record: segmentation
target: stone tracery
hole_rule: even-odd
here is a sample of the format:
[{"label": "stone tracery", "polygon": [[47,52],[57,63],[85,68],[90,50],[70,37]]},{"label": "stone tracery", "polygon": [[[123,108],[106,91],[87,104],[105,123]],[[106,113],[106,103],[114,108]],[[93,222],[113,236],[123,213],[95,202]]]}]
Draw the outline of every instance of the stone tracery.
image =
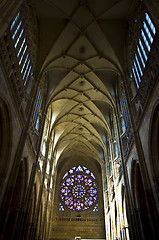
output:
[{"label": "stone tracery", "polygon": [[79,165],[78,167],[74,167],[72,168],[64,175],[63,180],[61,187],[61,198],[65,205],[71,210],[75,210],[79,211],[83,210],[84,211],[88,209],[92,206],[96,204],[97,204],[97,186],[95,180],[96,179],[93,173],[85,167]]}]

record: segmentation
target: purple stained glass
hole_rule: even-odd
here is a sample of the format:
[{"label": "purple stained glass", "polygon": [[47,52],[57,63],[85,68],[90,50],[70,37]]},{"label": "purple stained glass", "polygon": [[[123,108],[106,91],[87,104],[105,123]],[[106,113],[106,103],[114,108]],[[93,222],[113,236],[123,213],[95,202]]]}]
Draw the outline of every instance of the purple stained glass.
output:
[{"label": "purple stained glass", "polygon": [[93,209],[94,212],[98,212],[98,202]]},{"label": "purple stained glass", "polygon": [[71,175],[73,173],[73,169],[70,169],[69,172]]},{"label": "purple stained glass", "polygon": [[79,211],[83,210],[84,211],[88,209],[95,204],[96,204],[97,200],[97,188],[94,174],[89,171],[86,167],[82,166],[79,165],[78,167],[74,167],[72,168],[64,175],[63,180],[61,187],[61,198],[63,203],[71,210],[76,211],[74,210]]},{"label": "purple stained glass", "polygon": [[64,208],[62,204],[60,202],[59,205],[59,209],[60,211],[64,211]]}]

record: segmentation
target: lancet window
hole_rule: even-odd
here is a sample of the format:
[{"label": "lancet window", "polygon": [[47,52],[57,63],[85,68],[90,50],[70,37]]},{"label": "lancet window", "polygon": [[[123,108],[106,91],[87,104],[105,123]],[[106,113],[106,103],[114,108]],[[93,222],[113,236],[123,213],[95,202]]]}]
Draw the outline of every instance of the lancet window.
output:
[{"label": "lancet window", "polygon": [[33,123],[36,130],[37,131],[39,130],[40,118],[40,112],[42,104],[42,92],[40,88],[39,86],[36,99],[34,107],[33,118]]},{"label": "lancet window", "polygon": [[18,62],[20,68],[21,76],[22,74],[23,85],[26,86],[29,81],[29,80],[33,74],[32,64],[28,46],[27,42],[27,38],[25,34],[25,29],[22,16],[21,17],[21,12],[18,12],[18,13],[11,24],[10,29],[11,34],[13,43],[14,43],[14,47],[15,49]]},{"label": "lancet window", "polygon": [[141,83],[144,70],[146,66],[146,62],[148,61],[149,53],[150,53],[154,38],[156,33],[156,29],[153,22],[150,17],[150,16],[146,11],[143,15],[142,20],[141,22],[137,17],[135,20],[134,20],[137,25],[137,28],[140,29],[136,32],[139,32],[138,37],[138,38],[136,41],[136,45],[134,54],[132,59],[131,62],[132,67],[131,68],[131,72],[130,77],[133,78],[136,84],[137,90],[140,86],[140,82]]}]

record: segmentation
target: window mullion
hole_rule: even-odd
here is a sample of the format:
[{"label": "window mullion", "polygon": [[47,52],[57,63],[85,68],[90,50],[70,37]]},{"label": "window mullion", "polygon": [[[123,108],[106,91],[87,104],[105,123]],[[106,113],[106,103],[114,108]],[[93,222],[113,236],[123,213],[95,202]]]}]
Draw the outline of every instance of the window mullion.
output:
[{"label": "window mullion", "polygon": [[21,28],[22,22],[22,20],[21,20],[15,30],[13,34],[12,33],[12,37],[13,41],[16,41],[17,37],[18,34]]},{"label": "window mullion", "polygon": [[[151,50],[151,45],[153,41],[153,39],[151,43],[150,36],[147,34],[149,34],[147,30],[146,32],[146,30],[143,26],[143,31],[145,35],[147,41],[150,47]],[[151,37],[152,37],[152,36],[151,35]]]},{"label": "window mullion", "polygon": [[29,76],[31,75],[31,71],[32,67],[30,64],[28,72],[26,76],[25,83],[24,81],[24,85],[25,87],[28,82]]},{"label": "window mullion", "polygon": [[134,67],[132,65],[132,73],[134,77],[136,84],[137,88],[139,88],[138,80],[136,74]]},{"label": "window mullion", "polygon": [[18,23],[20,20],[19,19],[20,15],[20,11],[16,16],[11,25],[10,30],[10,31],[14,32]]},{"label": "window mullion", "polygon": [[150,46],[153,42],[153,33],[149,25],[145,20],[144,22],[143,25],[144,23],[144,28],[146,32],[150,42]]},{"label": "window mullion", "polygon": [[20,40],[21,40],[22,37],[24,32],[24,28],[23,27],[20,31],[20,32],[16,41],[14,47],[17,48],[17,44],[18,45]]},{"label": "window mullion", "polygon": [[19,47],[17,49],[17,57],[19,58],[20,57],[22,52],[23,52],[23,48],[24,48],[26,42],[26,38],[21,38],[19,45]]},{"label": "window mullion", "polygon": [[142,37],[142,35],[140,39],[140,40],[142,44],[144,50],[146,54],[146,58],[148,59],[148,55],[149,53],[146,45]]},{"label": "window mullion", "polygon": [[141,31],[141,37],[145,46],[146,46],[147,53],[149,53],[151,48],[150,49],[150,45],[147,39],[143,28]]},{"label": "window mullion", "polygon": [[[139,44],[141,51],[141,52],[143,55],[146,62],[148,58],[147,55],[147,49],[144,43],[143,42],[142,38],[140,39],[139,40]],[[145,50],[145,48],[146,48],[146,49]]]},{"label": "window mullion", "polygon": [[141,60],[139,60],[142,64],[142,69],[146,68],[145,67],[145,61],[146,61],[144,57],[143,53],[140,46],[137,46],[137,55],[140,57],[137,57]]},{"label": "window mullion", "polygon": [[137,54],[135,54],[135,60],[138,70],[139,73],[142,78],[143,75],[142,68],[141,67],[141,63],[139,61]]},{"label": "window mullion", "polygon": [[[25,67],[27,63],[29,55],[30,54],[26,52],[24,57],[24,61],[22,63],[21,73],[22,75],[25,69]],[[24,48],[25,48],[25,47],[24,46]],[[22,54],[23,54],[23,53],[22,52]]]},{"label": "window mullion", "polygon": [[135,71],[137,76],[138,84],[138,86],[141,81],[139,72],[137,67],[136,64],[135,60],[133,60],[133,63]]},{"label": "window mullion", "polygon": [[21,65],[23,65],[24,57],[27,51],[28,46],[26,45],[28,44],[26,44],[22,53],[21,57],[19,61],[19,65],[23,64]]}]

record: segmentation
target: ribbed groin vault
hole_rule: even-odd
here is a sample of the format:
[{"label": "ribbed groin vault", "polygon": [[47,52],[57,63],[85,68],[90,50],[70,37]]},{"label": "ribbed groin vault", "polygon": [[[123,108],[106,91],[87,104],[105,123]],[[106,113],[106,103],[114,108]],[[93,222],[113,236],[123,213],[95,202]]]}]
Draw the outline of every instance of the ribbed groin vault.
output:
[{"label": "ribbed groin vault", "polygon": [[159,119],[158,111],[159,107],[159,73],[158,69],[159,61],[159,4],[157,0],[28,0],[3,0],[0,4],[0,227],[0,240],[93,240],[143,240],[158,239],[159,219],[159,165],[158,161]]},{"label": "ribbed groin vault", "polygon": [[[120,82],[122,71],[123,56],[118,48],[117,51],[110,41],[106,25],[110,23],[116,26],[118,20],[114,22],[106,17],[118,10],[123,1],[109,3],[101,2],[101,4],[83,1],[72,1],[70,5],[66,2],[55,1],[47,2],[47,7],[50,8],[50,14],[55,26],[59,28],[53,43],[51,42],[49,50],[41,69],[41,73],[46,79],[48,86],[48,103],[47,122],[49,130],[42,138],[51,141],[49,146],[54,154],[54,168],[57,169],[57,173],[53,214],[51,219],[52,227],[50,234],[51,239],[61,238],[73,238],[77,236],[88,239],[95,238],[100,238],[105,239],[105,229],[103,191],[105,188],[105,181],[101,185],[102,175],[105,180],[105,161],[110,157],[107,147],[107,142],[113,138],[114,130],[116,123],[115,115],[116,111],[115,94],[117,84]],[[99,207],[98,212],[94,211],[92,206],[88,209],[84,211],[77,211],[75,206],[72,211],[66,204],[66,198],[63,202],[60,194],[61,182],[64,175],[70,168],[78,165],[85,166],[95,174],[98,186],[98,197],[94,204],[98,202]],[[124,36],[124,24],[120,21],[117,39],[115,40],[112,32],[112,38],[119,43],[123,45],[122,40]],[[131,5],[117,15],[116,18],[126,18]],[[59,201],[65,209],[59,212]],[[38,8],[40,18],[43,13],[40,5]],[[52,34],[53,29],[48,29],[48,35]]]}]

